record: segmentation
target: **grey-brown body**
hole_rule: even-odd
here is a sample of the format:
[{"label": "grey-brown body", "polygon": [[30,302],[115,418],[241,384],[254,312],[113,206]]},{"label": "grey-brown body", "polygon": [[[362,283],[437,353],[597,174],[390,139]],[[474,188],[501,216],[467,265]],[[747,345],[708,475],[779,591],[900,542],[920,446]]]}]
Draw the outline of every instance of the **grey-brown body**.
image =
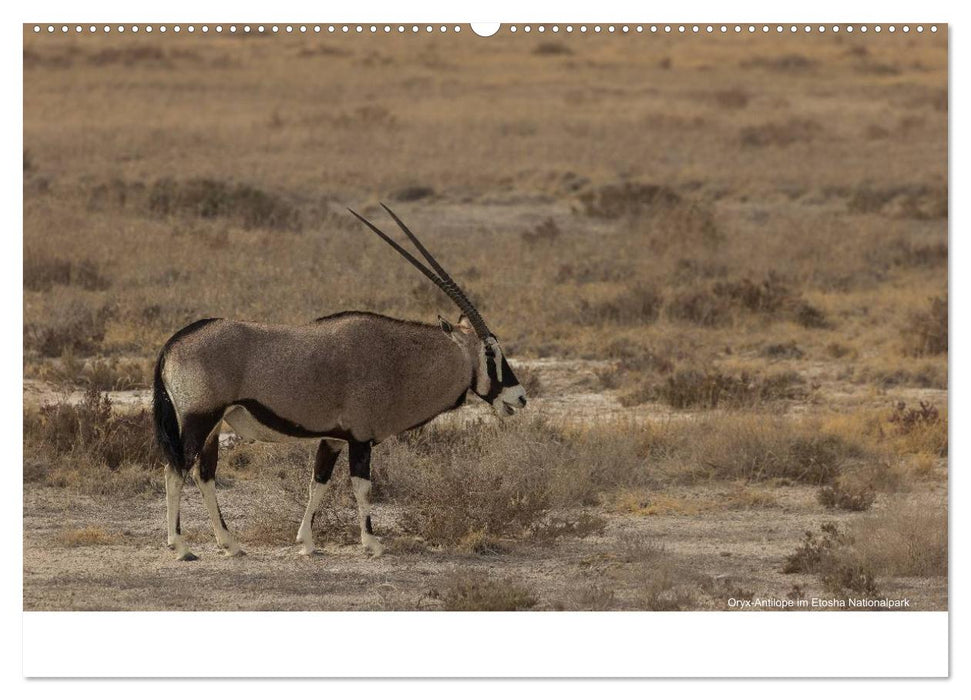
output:
[{"label": "grey-brown body", "polygon": [[[270,441],[331,437],[376,443],[427,421],[457,405],[471,385],[475,369],[472,358],[477,340],[473,334],[444,334],[439,326],[399,320],[362,312],[345,312],[301,326],[270,325],[218,319],[176,341],[167,351],[161,376],[179,417],[225,411],[224,420],[242,437]],[[286,423],[277,424],[252,408],[254,401]],[[286,429],[290,423],[302,429]]]},{"label": "grey-brown body", "polygon": [[370,513],[370,447],[462,404],[469,389],[489,403],[498,415],[510,415],[526,404],[525,394],[503,354],[498,341],[463,291],[390,209],[386,210],[433,268],[433,272],[366,219],[354,214],[442,290],[464,313],[456,325],[439,317],[439,325],[398,320],[367,312],[342,312],[298,327],[204,318],[180,330],[164,345],[156,364],[154,382],[154,411],[157,440],[167,459],[166,482],[168,542],[182,560],[195,559],[181,535],[180,498],[186,475],[190,473],[201,490],[219,546],[232,555],[243,553],[221,516],[216,498],[215,479],[219,448],[219,426],[225,421],[243,438],[265,441],[313,440],[318,442],[307,506],[296,539],[305,554],[314,553],[312,521],[341,450],[346,443],[351,480],[358,507],[362,544],[375,554],[382,552],[379,540],[373,534]]}]

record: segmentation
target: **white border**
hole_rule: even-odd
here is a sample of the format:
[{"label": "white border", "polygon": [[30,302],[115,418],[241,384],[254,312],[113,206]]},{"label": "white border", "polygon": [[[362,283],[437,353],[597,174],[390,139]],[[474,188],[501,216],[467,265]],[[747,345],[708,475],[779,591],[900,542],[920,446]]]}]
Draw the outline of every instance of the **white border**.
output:
[{"label": "white border", "polygon": [[[819,613],[779,612],[749,613],[644,612],[622,613],[544,612],[540,613],[342,612],[320,613],[77,613],[31,612],[24,615],[24,675],[29,677],[172,676],[214,677],[251,676],[415,678],[420,677],[472,678],[493,675],[512,678],[564,676],[583,678],[608,677],[874,677],[945,677],[948,673],[947,612]],[[292,643],[309,634],[318,640],[315,644]],[[218,650],[219,662],[214,664],[212,652]]]},{"label": "white border", "polygon": [[[22,577],[4,579],[6,631],[14,636],[23,624],[23,671],[91,676],[94,668],[104,675],[189,675],[190,668],[202,675],[313,675],[330,666],[328,659],[358,649],[339,675],[447,675],[456,668],[473,669],[472,675],[508,675],[530,658],[529,675],[598,675],[602,663],[626,676],[650,669],[656,675],[745,675],[772,676],[784,667],[797,676],[832,675],[849,666],[869,669],[871,675],[899,675],[906,667],[918,676],[946,673],[946,613],[620,613],[477,614],[339,613],[22,613]],[[380,2],[322,5],[303,2],[201,4],[184,0],[149,3],[87,1],[82,7],[75,2],[37,2],[10,8],[19,15],[2,23],[7,105],[22,104],[21,23],[89,19],[132,22],[213,21],[443,22],[464,24],[469,21],[560,22],[731,22],[922,23],[944,25],[958,13],[948,2],[882,2],[860,6],[828,0],[789,6],[771,2],[705,2],[655,4],[602,0],[591,5],[494,0],[476,7],[452,2]],[[20,342],[11,337],[3,349],[3,444],[16,446],[10,461],[19,464],[18,408],[11,398],[20,387]],[[22,323],[21,240],[14,236],[4,240],[2,263],[7,327]],[[8,232],[23,231],[19,160],[20,136],[2,142]],[[951,115],[968,113],[961,77],[967,68],[958,27],[951,25],[952,69]],[[961,133],[952,132],[951,229],[961,230],[961,197],[955,196],[966,159]],[[967,286],[955,275],[951,297],[952,328],[951,353],[963,347]],[[966,375],[956,362],[951,368],[952,434],[959,439]],[[19,468],[7,472],[19,487],[7,490],[6,533],[23,527]],[[952,559],[951,612],[958,608],[955,584],[965,570],[955,555]],[[882,687],[881,697],[925,692],[909,684]],[[4,654],[6,677],[19,675],[15,646]],[[22,113],[4,115],[7,134],[22,133]],[[131,696],[130,686],[98,684],[98,694]],[[955,270],[965,258],[960,237],[953,238],[950,253]],[[962,443],[952,439],[951,463],[964,464]],[[965,521],[959,509],[952,509],[952,532],[963,531]],[[14,538],[12,558],[19,570],[22,539]],[[63,696],[64,685],[47,686],[44,694]],[[817,697],[821,689],[794,693],[788,686],[785,694]],[[740,664],[726,670],[719,659],[735,658]],[[952,470],[951,493],[959,486],[959,469]],[[925,656],[927,663],[922,672],[912,662]],[[902,659],[894,649],[914,649]],[[267,687],[247,685],[262,696]],[[777,697],[777,686],[760,687]],[[633,664],[619,670],[622,658]],[[748,689],[748,696],[768,695]],[[90,665],[78,670],[82,658]]]}]

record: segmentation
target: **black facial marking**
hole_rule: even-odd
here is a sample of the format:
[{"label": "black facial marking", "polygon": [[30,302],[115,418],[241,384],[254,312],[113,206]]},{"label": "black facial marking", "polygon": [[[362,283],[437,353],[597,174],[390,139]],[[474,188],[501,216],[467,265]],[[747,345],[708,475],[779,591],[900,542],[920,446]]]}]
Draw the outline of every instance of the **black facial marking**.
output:
[{"label": "black facial marking", "polygon": [[502,383],[503,387],[509,387],[518,385],[519,383],[504,356],[502,359],[502,372],[503,376]]}]

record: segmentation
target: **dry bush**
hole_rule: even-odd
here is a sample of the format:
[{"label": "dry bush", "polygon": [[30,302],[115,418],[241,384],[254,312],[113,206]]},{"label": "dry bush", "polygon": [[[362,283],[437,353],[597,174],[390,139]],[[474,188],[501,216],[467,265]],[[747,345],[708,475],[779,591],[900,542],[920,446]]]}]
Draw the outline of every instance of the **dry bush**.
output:
[{"label": "dry bush", "polygon": [[921,401],[918,409],[908,408],[904,402],[898,402],[887,420],[897,438],[895,444],[898,450],[909,453],[923,453],[942,457],[948,455],[948,423],[946,414],[942,415],[938,409],[929,403]]},{"label": "dry bush", "polygon": [[948,301],[946,297],[936,297],[930,300],[929,308],[924,311],[910,313],[907,324],[902,328],[901,333],[904,343],[904,350],[906,354],[919,357],[946,353],[948,349]]},{"label": "dry bush", "polygon": [[822,526],[822,537],[808,531],[801,546],[787,558],[783,573],[812,573],[818,575],[828,590],[838,596],[848,592],[877,597],[876,576],[917,576],[921,577],[946,576],[948,571],[947,538],[948,526],[946,505],[939,509],[922,507],[915,504],[890,503],[882,512],[854,522],[843,532],[830,522]]},{"label": "dry bush", "polygon": [[607,572],[610,579],[631,589],[632,607],[639,610],[662,611],[697,609],[697,594],[704,579],[687,567],[676,557],[655,541],[633,534],[624,534],[619,539],[617,551],[613,556],[619,562]]},{"label": "dry bush", "polygon": [[23,286],[25,290],[43,292],[49,291],[54,285],[74,286],[91,291],[102,291],[111,287],[111,281],[102,272],[98,263],[88,258],[73,260],[39,254],[26,253],[24,257],[23,270]]},{"label": "dry bush", "polygon": [[873,570],[878,576],[948,576],[948,512],[946,504],[930,508],[911,503],[892,501],[880,512],[855,522],[848,527],[854,541],[853,556]]},{"label": "dry bush", "polygon": [[657,289],[646,285],[638,284],[608,299],[589,301],[585,298],[581,298],[575,315],[577,323],[581,325],[601,325],[607,323],[622,325],[643,325],[653,323],[659,316],[663,300]]},{"label": "dry bush", "polygon": [[58,297],[65,300],[61,303],[55,303],[49,313],[40,320],[24,324],[23,337],[25,351],[33,351],[45,357],[59,357],[65,354],[89,355],[99,349],[105,335],[108,323],[115,313],[115,306],[106,304],[99,304],[87,298],[68,298]]},{"label": "dry bush", "polygon": [[237,221],[246,228],[266,228],[284,230],[299,230],[301,226],[300,211],[279,196],[246,184],[235,184],[209,179],[200,178],[181,181],[166,179],[156,181],[148,191],[147,211],[156,216],[165,217],[177,215],[206,219],[219,218],[229,218]]},{"label": "dry bush", "polygon": [[759,68],[784,73],[800,73],[812,70],[816,67],[817,61],[802,54],[794,53],[788,53],[775,56],[762,56],[740,62],[741,68]]},{"label": "dry bush", "polygon": [[620,282],[630,278],[633,273],[633,267],[628,263],[612,259],[596,258],[585,258],[561,264],[555,273],[554,280],[556,284],[570,284],[574,283],[583,284],[602,282]]},{"label": "dry bush", "polygon": [[562,43],[546,41],[547,42],[540,42],[532,51],[533,54],[538,55],[550,56],[563,55],[572,55],[573,51],[570,47]]},{"label": "dry bush", "polygon": [[391,199],[398,202],[412,202],[426,199],[435,195],[435,190],[428,185],[409,185],[398,189],[391,193]]},{"label": "dry bush", "polygon": [[704,327],[714,327],[726,325],[732,320],[732,309],[725,299],[719,297],[708,290],[688,290],[680,293],[671,298],[665,308],[667,318],[678,321],[685,321]]},{"label": "dry bush", "polygon": [[713,93],[713,97],[716,105],[723,109],[742,109],[748,106],[750,99],[750,95],[745,91],[739,88],[720,90]]},{"label": "dry bush", "polygon": [[855,538],[839,530],[835,524],[827,523],[821,526],[822,537],[818,537],[814,532],[807,531],[800,547],[788,557],[783,568],[783,573],[807,573],[817,575],[828,592],[837,596],[855,594],[874,598],[879,596],[875,575],[865,562],[857,559],[852,555],[852,548],[856,542]]},{"label": "dry bush", "polygon": [[946,186],[918,185],[911,184],[886,187],[877,187],[865,184],[855,188],[847,202],[847,208],[851,213],[858,214],[879,213],[895,218],[924,220],[945,219],[948,213],[948,196]]},{"label": "dry bush", "polygon": [[541,421],[510,420],[502,424],[478,424],[461,427],[438,427],[405,434],[390,447],[381,476],[380,488],[388,497],[404,506],[403,531],[420,535],[430,544],[468,547],[471,540],[494,542],[505,538],[546,537],[559,528],[560,535],[567,531],[549,519],[557,508],[595,503],[599,493],[644,478],[643,459],[635,436],[626,435],[621,425],[615,430],[564,431]]},{"label": "dry bush", "polygon": [[333,125],[339,129],[372,131],[381,130],[395,130],[398,125],[398,119],[392,111],[383,106],[375,104],[371,104],[358,107],[350,111],[342,112],[331,119]]},{"label": "dry bush", "polygon": [[477,572],[461,573],[455,572],[442,583],[441,597],[444,609],[451,611],[506,611],[527,610],[534,607],[538,602],[536,597],[527,587],[508,578],[499,579]]},{"label": "dry bush", "polygon": [[699,479],[723,479],[748,482],[772,480],[820,485],[829,484],[843,471],[862,462],[871,461],[876,458],[861,440],[823,431],[821,425],[813,421],[801,421],[758,414],[721,414],[678,423],[676,427],[651,436],[647,443],[648,463],[679,481],[691,481]]},{"label": "dry bush", "polygon": [[784,147],[797,143],[811,142],[822,133],[823,129],[817,122],[811,119],[792,118],[784,122],[770,122],[752,126],[743,127],[738,134],[743,147],[765,147],[769,146]]},{"label": "dry bush", "polygon": [[64,386],[79,386],[100,391],[122,391],[148,387],[151,381],[152,365],[150,361],[140,361],[115,358],[96,358],[85,361],[78,358],[71,352],[65,352],[60,359],[49,364],[41,365],[36,371],[38,378]]},{"label": "dry bush", "polygon": [[531,229],[526,230],[521,233],[521,238],[527,245],[534,246],[541,243],[553,244],[559,240],[562,234],[561,230],[552,217],[548,217],[543,221],[535,226]]},{"label": "dry bush", "polygon": [[822,488],[818,493],[818,500],[826,509],[837,509],[851,511],[864,511],[869,509],[874,503],[876,496],[873,490],[865,485],[839,478],[834,484]]},{"label": "dry bush", "polygon": [[683,199],[678,193],[669,187],[662,185],[626,182],[608,185],[579,194],[582,213],[587,216],[602,219],[613,220],[643,214],[647,212],[674,208],[683,205]]},{"label": "dry bush", "polygon": [[793,339],[784,343],[775,343],[764,346],[759,353],[764,357],[772,359],[799,359],[803,358],[805,354]]},{"label": "dry bush", "polygon": [[654,388],[656,398],[677,409],[693,408],[740,407],[750,407],[777,400],[795,400],[807,397],[806,382],[800,374],[794,371],[777,372],[760,377],[751,375],[744,371],[736,375],[725,373],[717,369],[702,370],[690,369],[681,369],[666,378],[664,382]]},{"label": "dry bush", "polygon": [[125,494],[158,490],[161,463],[155,442],[152,416],[145,410],[129,413],[115,413],[107,396],[90,388],[81,402],[75,405],[65,402],[45,405],[38,411],[24,410],[24,427],[25,481],[36,481],[58,486],[74,488],[84,493],[107,494]]},{"label": "dry bush", "polygon": [[771,271],[759,282],[746,277],[740,279],[715,281],[704,288],[684,290],[677,294],[668,302],[665,311],[668,319],[684,321],[707,327],[718,327],[732,323],[739,313],[757,314],[772,319],[788,318],[807,328],[822,328],[828,325],[822,311],[803,300],[777,273]]},{"label": "dry bush", "polygon": [[66,547],[99,546],[108,545],[116,543],[119,539],[117,535],[107,532],[102,528],[94,526],[89,526],[84,528],[64,530],[57,534],[56,540],[59,545]]},{"label": "dry bush", "polygon": [[948,260],[948,245],[946,241],[935,243],[919,244],[903,239],[898,239],[876,250],[872,256],[877,265],[884,261],[894,266],[906,268],[925,268],[946,267]]}]

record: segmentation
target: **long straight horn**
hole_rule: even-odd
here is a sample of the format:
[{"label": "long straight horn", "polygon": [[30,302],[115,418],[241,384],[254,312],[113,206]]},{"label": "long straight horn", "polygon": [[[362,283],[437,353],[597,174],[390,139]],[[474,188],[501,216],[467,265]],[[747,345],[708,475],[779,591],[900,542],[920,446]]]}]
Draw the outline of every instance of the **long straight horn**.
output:
[{"label": "long straight horn", "polygon": [[463,308],[477,333],[483,340],[492,334],[475,307],[458,285],[410,230],[389,207],[382,203],[380,204],[411,241],[436,272],[445,284],[452,288],[464,301],[467,308]]},{"label": "long straight horn", "polygon": [[[451,298],[456,305],[471,319],[478,314],[467,299],[453,285],[448,285],[405,249],[366,219],[352,209],[348,209],[352,214],[393,248]],[[483,329],[488,334],[488,330],[482,322]]]}]

